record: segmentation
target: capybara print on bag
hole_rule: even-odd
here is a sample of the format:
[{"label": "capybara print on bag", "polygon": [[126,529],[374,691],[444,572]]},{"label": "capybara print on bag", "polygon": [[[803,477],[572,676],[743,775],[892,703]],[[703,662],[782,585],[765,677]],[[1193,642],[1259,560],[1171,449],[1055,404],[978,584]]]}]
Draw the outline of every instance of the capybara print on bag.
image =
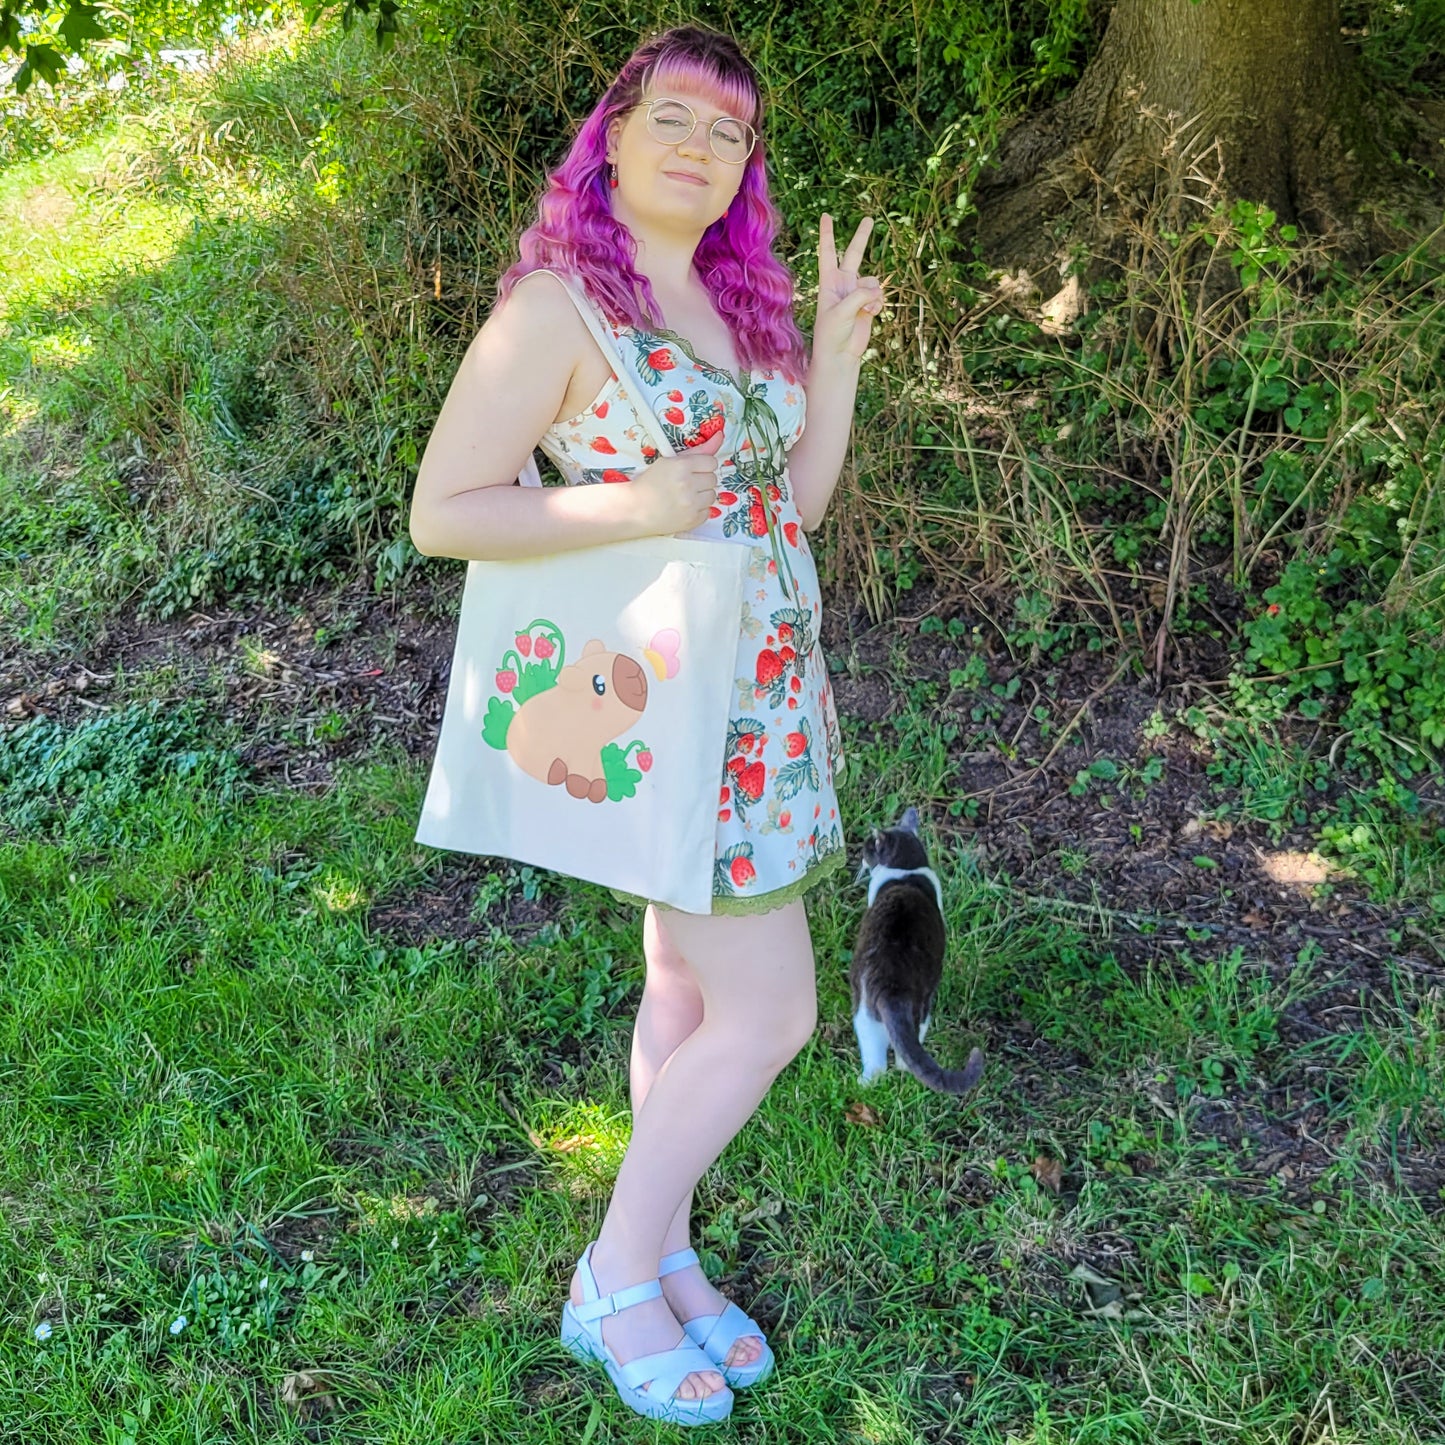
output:
[{"label": "capybara print on bag", "polygon": [[[505,750],[522,771],[547,785],[564,786],[570,795],[596,803],[634,797],[641,776],[652,767],[653,755],[641,738],[620,747],[614,740],[637,728],[650,696],[647,669],[624,652],[609,651],[601,639],[589,639],[577,661],[567,664],[565,640],[556,625],[541,618],[516,634],[515,649],[508,649],[494,680],[502,697],[491,698],[483,723],[483,739],[491,747]],[[677,675],[680,635],[671,628],[660,631],[642,653],[659,681]]]}]

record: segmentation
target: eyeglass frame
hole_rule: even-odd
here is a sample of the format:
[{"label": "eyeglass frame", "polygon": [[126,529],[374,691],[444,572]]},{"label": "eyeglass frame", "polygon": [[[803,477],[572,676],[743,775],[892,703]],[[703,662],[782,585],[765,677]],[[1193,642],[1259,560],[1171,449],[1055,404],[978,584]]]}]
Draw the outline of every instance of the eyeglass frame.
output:
[{"label": "eyeglass frame", "polygon": [[[687,102],[673,97],[654,97],[646,102],[647,111],[644,120],[648,128],[649,137],[658,143],[675,149],[691,140],[702,120]],[[724,115],[716,118],[708,127],[708,143],[710,152],[720,163],[734,165],[745,165],[755,151],[760,136],[757,127],[739,117]],[[674,142],[661,141],[651,132],[650,123],[654,107],[664,103],[682,106],[693,118],[693,125],[687,136]],[[752,138],[747,154],[740,160],[732,161],[720,155],[713,144],[713,130],[725,121],[729,121],[746,127]]]}]

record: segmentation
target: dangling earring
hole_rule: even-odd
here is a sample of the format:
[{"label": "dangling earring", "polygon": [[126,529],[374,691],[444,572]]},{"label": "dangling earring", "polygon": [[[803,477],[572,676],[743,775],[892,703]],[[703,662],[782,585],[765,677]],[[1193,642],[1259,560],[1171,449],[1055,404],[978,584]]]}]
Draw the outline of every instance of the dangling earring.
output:
[{"label": "dangling earring", "polygon": [[609,182],[610,187],[615,189],[618,185],[618,176],[617,167],[614,162],[609,168],[610,175]]}]

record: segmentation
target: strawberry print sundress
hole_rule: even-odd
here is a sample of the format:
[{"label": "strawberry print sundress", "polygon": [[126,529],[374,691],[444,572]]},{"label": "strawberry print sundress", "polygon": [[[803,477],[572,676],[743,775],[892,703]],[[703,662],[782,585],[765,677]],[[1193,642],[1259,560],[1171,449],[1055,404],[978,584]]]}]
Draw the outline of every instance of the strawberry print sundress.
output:
[{"label": "strawberry print sundress", "polygon": [[734,374],[697,356],[681,336],[601,320],[631,364],[621,377],[614,372],[587,410],[550,428],[539,444],[569,485],[625,483],[659,456],[635,409],[650,406],[676,451],[703,443],[722,431],[718,490],[708,520],[688,536],[746,547],[749,555],[735,668],[736,687],[724,754],[719,760],[717,828],[712,913],[764,913],[795,899],[845,863],[845,851],[835,788],[844,768],[840,733],[820,639],[821,607],[816,568],[790,487],[786,455],[805,430],[805,394],[802,385],[774,369]]}]

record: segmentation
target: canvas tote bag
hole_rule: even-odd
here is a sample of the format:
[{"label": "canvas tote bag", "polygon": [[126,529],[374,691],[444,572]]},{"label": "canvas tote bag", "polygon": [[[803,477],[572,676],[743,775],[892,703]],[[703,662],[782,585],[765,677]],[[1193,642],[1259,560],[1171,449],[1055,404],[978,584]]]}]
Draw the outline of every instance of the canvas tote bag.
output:
[{"label": "canvas tote bag", "polygon": [[[661,536],[518,561],[468,562],[445,710],[415,841],[433,847],[518,860],[703,915],[711,912],[718,794],[733,687],[747,549],[726,543]],[[614,371],[627,376],[615,339],[571,279],[559,275]],[[662,456],[675,453],[649,407],[638,405],[636,413]],[[533,458],[519,479],[525,485],[542,485]]]}]

